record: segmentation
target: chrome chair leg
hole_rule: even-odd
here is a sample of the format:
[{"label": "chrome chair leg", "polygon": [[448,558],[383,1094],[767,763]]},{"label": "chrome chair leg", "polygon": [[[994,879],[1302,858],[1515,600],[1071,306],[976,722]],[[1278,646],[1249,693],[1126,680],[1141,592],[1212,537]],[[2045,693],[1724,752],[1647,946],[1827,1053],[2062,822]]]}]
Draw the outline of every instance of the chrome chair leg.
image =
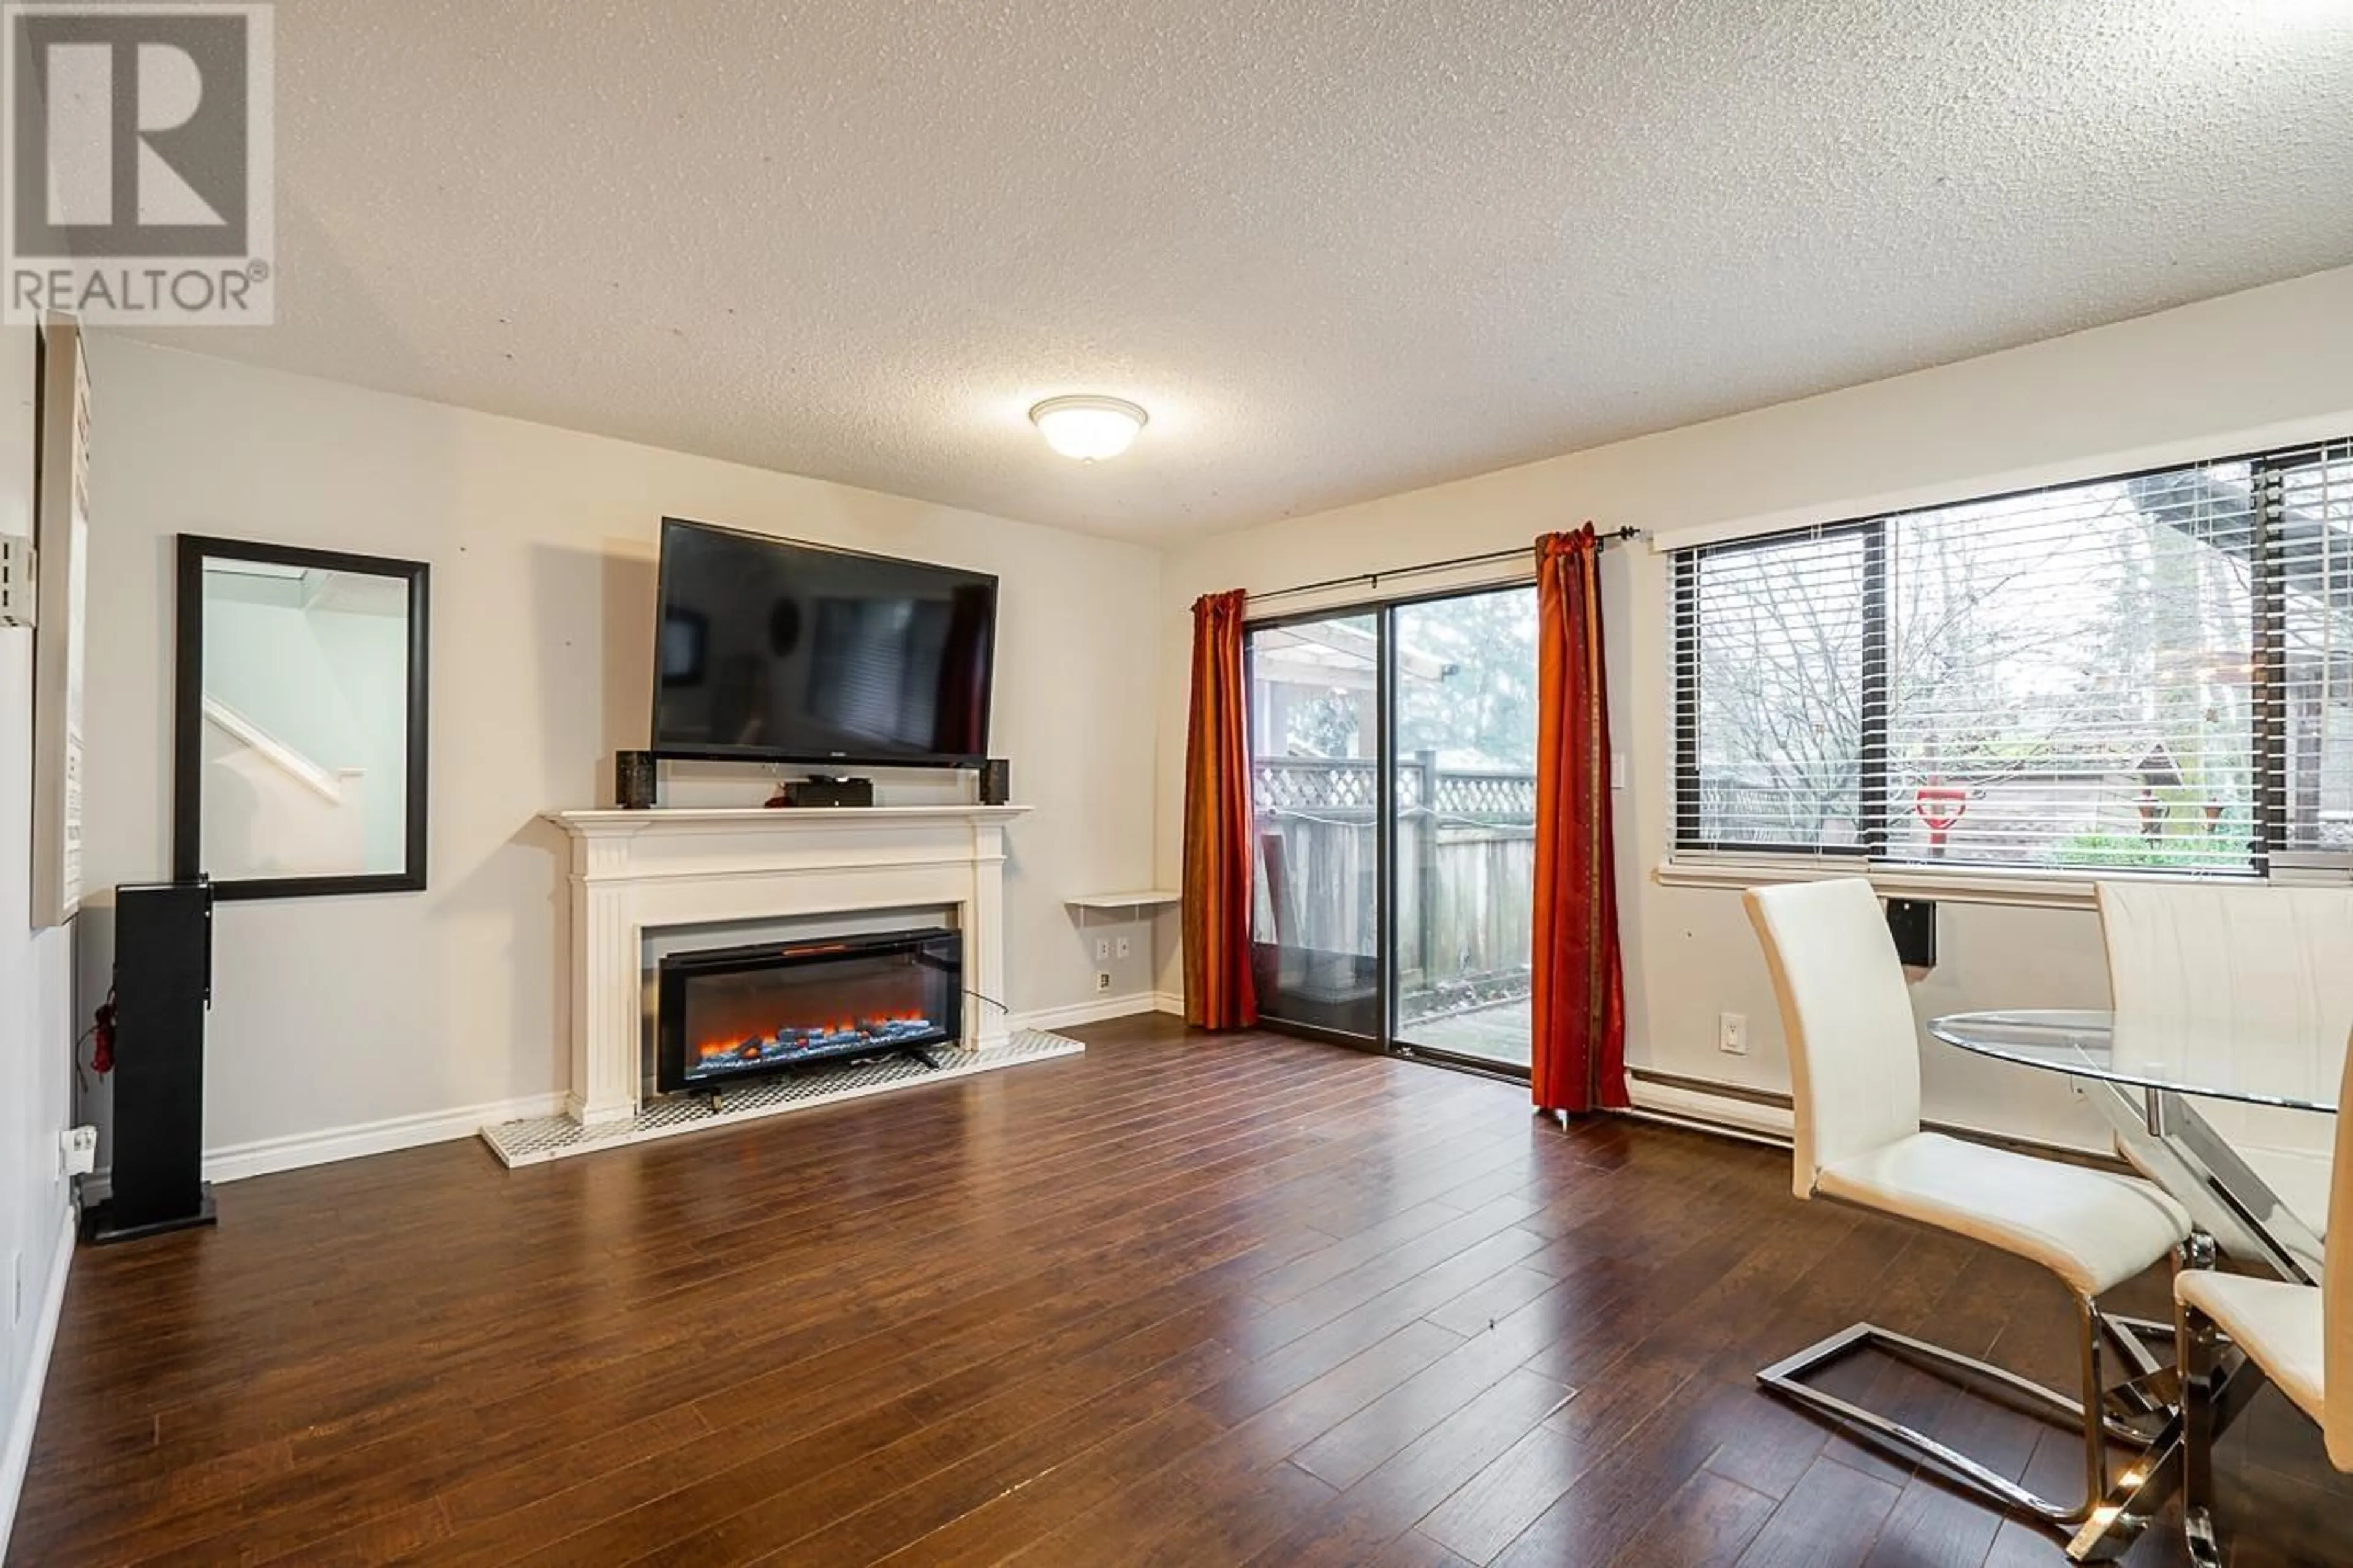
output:
[{"label": "chrome chair leg", "polygon": [[[2107,1448],[2110,1442],[2146,1448],[2151,1437],[2106,1415],[2100,1342],[2110,1330],[2094,1302],[2076,1301],[2084,1397],[2076,1400],[1990,1363],[1867,1322],[1855,1324],[1757,1373],[1760,1385],[1915,1461],[1929,1466],[2000,1507],[2032,1516],[2064,1535],[2091,1517],[2107,1490]],[[1862,1349],[1873,1349],[1947,1374],[1957,1384],[1978,1383],[2018,1401],[2046,1418],[2081,1429],[2085,1448],[2087,1489],[2084,1502],[2069,1507],[2045,1499],[1959,1451],[1881,1414],[1803,1382],[1807,1375]]]},{"label": "chrome chair leg", "polygon": [[2088,1517],[2107,1489],[2106,1435],[2101,1349],[2105,1327],[2095,1303],[2084,1297],[2074,1299],[2081,1358],[2083,1422],[2086,1477],[2083,1510],[2072,1512],[2065,1522],[2073,1523]]},{"label": "chrome chair leg", "polygon": [[2218,1374],[2221,1369],[2221,1337],[2217,1326],[2201,1312],[2185,1307],[2179,1328],[2179,1363],[2182,1383],[2183,1465],[2182,1494],[2185,1518],[2185,1542],[2190,1560],[2200,1568],[2220,1568],[2222,1558],[2211,1514],[2214,1492],[2212,1467]]}]

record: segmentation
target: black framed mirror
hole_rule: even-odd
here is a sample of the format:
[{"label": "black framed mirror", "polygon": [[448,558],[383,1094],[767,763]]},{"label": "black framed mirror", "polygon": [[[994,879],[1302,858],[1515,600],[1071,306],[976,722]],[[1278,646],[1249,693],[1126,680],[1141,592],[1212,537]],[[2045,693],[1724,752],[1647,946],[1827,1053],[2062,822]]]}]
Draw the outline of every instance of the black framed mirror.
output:
[{"label": "black framed mirror", "polygon": [[174,878],[209,877],[220,900],[424,890],[427,881],[427,566],[422,563],[185,534],[178,536],[173,852]]}]

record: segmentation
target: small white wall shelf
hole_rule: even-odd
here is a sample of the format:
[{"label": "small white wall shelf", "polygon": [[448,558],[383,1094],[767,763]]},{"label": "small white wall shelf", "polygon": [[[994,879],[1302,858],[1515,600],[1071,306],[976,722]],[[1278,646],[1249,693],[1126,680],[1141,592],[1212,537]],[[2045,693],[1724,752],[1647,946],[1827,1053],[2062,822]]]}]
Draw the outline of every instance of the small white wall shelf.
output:
[{"label": "small white wall shelf", "polygon": [[1180,891],[1162,889],[1091,894],[1071,897],[1064,900],[1067,906],[1086,910],[1142,910],[1179,904],[1184,897]]}]

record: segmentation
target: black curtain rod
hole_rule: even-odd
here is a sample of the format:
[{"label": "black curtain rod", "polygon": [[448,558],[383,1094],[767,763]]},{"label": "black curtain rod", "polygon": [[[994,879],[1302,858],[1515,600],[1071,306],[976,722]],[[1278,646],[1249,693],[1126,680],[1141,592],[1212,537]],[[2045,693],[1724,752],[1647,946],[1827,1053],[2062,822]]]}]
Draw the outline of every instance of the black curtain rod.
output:
[{"label": "black curtain rod", "polygon": [[[1533,545],[1415,564],[1398,568],[1350,575],[1248,595],[1250,600],[1257,602],[1348,586],[1356,583],[1377,587],[1383,579],[1419,575],[1490,563],[1532,558]],[[1641,537],[1641,530],[1629,526],[1598,535],[1603,546]]]}]

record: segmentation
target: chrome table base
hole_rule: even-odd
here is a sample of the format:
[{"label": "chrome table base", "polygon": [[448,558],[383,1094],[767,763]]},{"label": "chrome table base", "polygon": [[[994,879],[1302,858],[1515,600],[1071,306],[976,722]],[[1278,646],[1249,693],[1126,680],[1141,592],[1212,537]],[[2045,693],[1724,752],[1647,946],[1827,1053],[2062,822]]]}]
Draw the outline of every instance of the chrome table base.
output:
[{"label": "chrome table base", "polygon": [[2179,1093],[2155,1089],[2130,1089],[2103,1080],[2077,1080],[2087,1099],[2109,1124],[2121,1154],[2188,1208],[2196,1227],[2209,1241],[2208,1264],[2214,1241],[2235,1258],[2264,1267],[2283,1279],[2304,1284],[2317,1284],[2324,1243]]}]

